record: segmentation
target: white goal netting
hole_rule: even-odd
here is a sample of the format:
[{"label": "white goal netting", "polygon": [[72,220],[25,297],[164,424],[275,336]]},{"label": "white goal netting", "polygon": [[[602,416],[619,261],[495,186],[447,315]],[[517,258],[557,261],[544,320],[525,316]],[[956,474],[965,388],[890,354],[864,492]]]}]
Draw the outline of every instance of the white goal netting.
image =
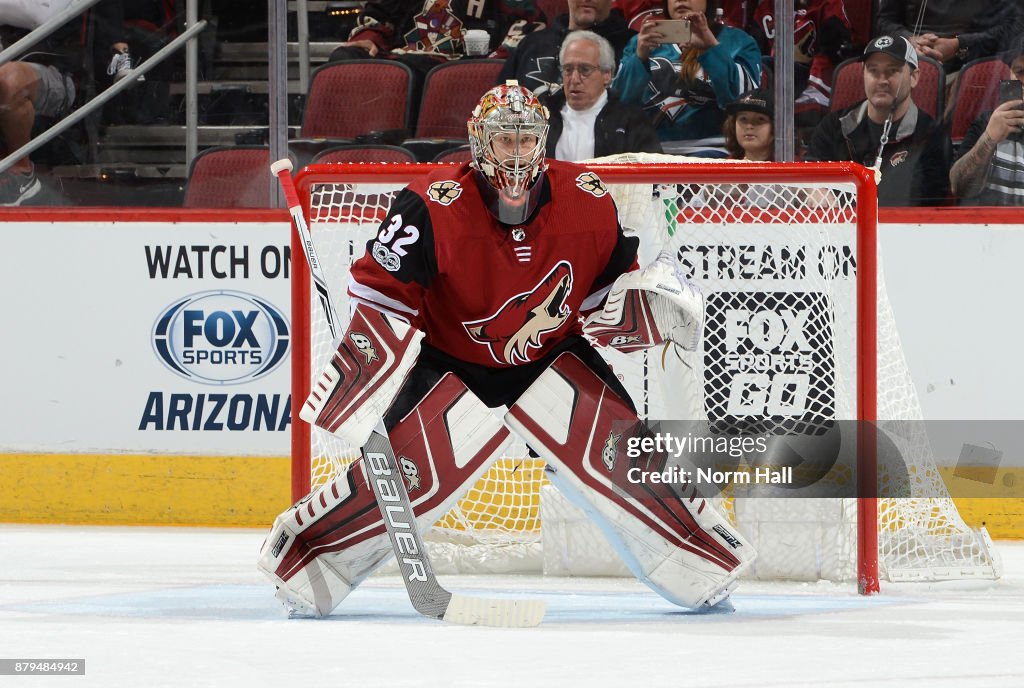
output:
[{"label": "white goal netting", "polygon": [[[815,166],[766,164],[740,177],[724,173],[741,165],[696,164],[670,156],[619,156],[600,172],[616,200],[623,228],[641,237],[641,266],[665,248],[672,249],[686,273],[706,291],[708,315],[700,350],[691,354],[675,347],[608,357],[645,417],[652,419],[694,419],[751,433],[822,435],[838,420],[856,420],[864,411],[857,394],[866,379],[877,386],[877,416],[906,466],[895,475],[879,474],[881,494],[901,494],[879,500],[877,525],[879,573],[888,580],[938,580],[971,576],[998,577],[998,566],[986,534],[966,526],[949,497],[930,452],[921,416],[879,270],[876,327],[857,313],[857,273],[865,267],[858,253],[858,220],[872,222],[875,213],[858,216],[857,186]],[[551,573],[607,575],[625,571],[586,519],[545,483],[542,459],[530,459],[522,443],[511,443],[502,457],[428,536],[436,558],[468,571],[545,571]],[[761,578],[852,580],[857,577],[856,499],[847,498],[798,498],[727,490],[717,501],[760,552],[753,574]],[[360,181],[340,177],[343,166],[321,167],[298,179],[307,197],[311,230],[330,285],[343,298],[349,264],[361,254],[397,191],[412,177],[402,175],[403,166],[381,165],[379,174],[361,172]],[[310,434],[308,465],[297,461],[314,486],[356,458],[358,451],[315,429]],[[302,328],[297,325],[295,347],[310,347],[312,374],[322,369],[332,351],[329,331],[314,298]],[[876,341],[877,365],[874,376],[860,367],[858,336]],[[840,466],[829,478],[840,483],[855,477]],[[347,313],[346,298],[339,299],[338,309]]]}]

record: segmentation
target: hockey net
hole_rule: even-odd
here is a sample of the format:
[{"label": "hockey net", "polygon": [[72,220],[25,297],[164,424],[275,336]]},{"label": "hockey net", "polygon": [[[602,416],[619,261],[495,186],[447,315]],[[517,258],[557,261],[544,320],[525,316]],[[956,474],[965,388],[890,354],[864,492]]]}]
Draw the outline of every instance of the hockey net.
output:
[{"label": "hockey net", "polygon": [[[669,247],[688,273],[707,293],[708,315],[700,350],[690,354],[674,347],[631,354],[606,353],[645,418],[700,419],[771,433],[817,434],[834,419],[894,421],[906,470],[896,498],[791,498],[724,492],[717,502],[760,553],[752,575],[762,579],[858,580],[863,591],[872,591],[876,580],[931,580],[998,576],[998,562],[986,533],[966,526],[949,497],[924,436],[919,407],[875,257],[877,207],[873,185],[862,167],[843,164],[759,164],[695,162],[670,156],[628,155],[591,163],[615,198],[624,230],[641,236],[641,266]],[[427,536],[440,569],[606,575],[625,572],[598,532],[544,480],[543,459],[531,459],[522,443],[511,442],[499,460]],[[435,168],[430,165],[324,165],[307,168],[297,178],[317,250],[344,317],[348,265],[361,255],[398,190],[412,179]],[[332,354],[331,336],[302,269],[293,272],[293,401],[302,403],[312,379]],[[296,499],[355,459],[359,450],[297,420],[293,430],[293,489]],[[892,494],[886,475],[879,475],[879,494]]]}]

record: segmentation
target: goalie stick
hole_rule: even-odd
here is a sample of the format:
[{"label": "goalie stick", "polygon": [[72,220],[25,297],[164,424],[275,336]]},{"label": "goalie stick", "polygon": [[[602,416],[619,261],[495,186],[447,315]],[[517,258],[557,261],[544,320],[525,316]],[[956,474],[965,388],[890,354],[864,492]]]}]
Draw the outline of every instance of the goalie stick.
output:
[{"label": "goalie stick", "polygon": [[[543,601],[482,598],[453,594],[440,585],[433,571],[421,536],[418,529],[405,482],[382,420],[380,420],[361,450],[364,469],[383,519],[410,601],[419,614],[457,624],[508,627],[527,627],[539,625],[547,607]],[[292,220],[301,240],[309,269],[333,338],[337,340],[337,314],[301,206],[291,173],[293,166],[289,159],[281,159],[270,166],[271,172],[280,182]]]}]

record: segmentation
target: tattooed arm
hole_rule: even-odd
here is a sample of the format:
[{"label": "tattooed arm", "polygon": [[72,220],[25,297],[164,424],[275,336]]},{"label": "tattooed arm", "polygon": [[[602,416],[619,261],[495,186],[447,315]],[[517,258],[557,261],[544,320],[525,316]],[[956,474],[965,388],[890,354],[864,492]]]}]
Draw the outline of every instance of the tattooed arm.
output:
[{"label": "tattooed arm", "polygon": [[[981,191],[988,174],[997,145],[1010,136],[1024,130],[1024,110],[1019,109],[1023,101],[1010,101],[1001,105],[993,111],[986,125],[980,120],[974,121],[962,147],[971,147],[954,164],[950,171],[950,180],[953,194],[961,199],[975,196]],[[983,125],[984,129],[979,135],[973,136]]]},{"label": "tattooed arm", "polygon": [[986,132],[982,132],[975,145],[955,162],[950,171],[950,181],[953,194],[959,198],[967,198],[975,196],[981,191],[989,169],[997,144]]}]

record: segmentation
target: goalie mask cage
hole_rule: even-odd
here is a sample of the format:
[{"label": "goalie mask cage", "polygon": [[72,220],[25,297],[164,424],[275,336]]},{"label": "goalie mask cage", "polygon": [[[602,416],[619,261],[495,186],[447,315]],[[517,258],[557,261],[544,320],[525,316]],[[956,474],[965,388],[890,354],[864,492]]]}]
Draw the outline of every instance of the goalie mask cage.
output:
[{"label": "goalie mask cage", "polygon": [[[872,171],[851,163],[793,163],[681,162],[676,157],[628,154],[589,163],[614,196],[624,231],[639,235],[641,267],[666,247],[674,251],[688,276],[705,290],[709,310],[699,351],[690,354],[674,347],[625,355],[605,351],[644,416],[653,419],[701,419],[712,424],[736,421],[771,432],[814,433],[835,420],[902,421],[900,450],[907,465],[906,497],[877,499],[876,443],[875,425],[857,422],[857,498],[716,498],[716,502],[759,552],[751,575],[760,579],[856,580],[861,593],[877,592],[879,579],[919,581],[998,576],[998,562],[986,533],[966,526],[949,497],[924,436],[916,394],[904,360],[877,261],[877,203]],[[604,575],[626,572],[594,529],[545,482],[542,459],[530,459],[523,444],[515,442],[426,537],[441,567],[473,572],[538,570],[558,573]],[[307,166],[296,179],[317,251],[344,320],[349,265],[363,253],[398,190],[437,165],[344,164]],[[305,269],[292,272],[293,297],[292,396],[295,410],[308,395],[311,381],[333,354],[332,339]],[[296,500],[359,456],[356,449],[296,418],[292,430],[292,492]],[[304,253],[293,233],[292,256]]]}]

